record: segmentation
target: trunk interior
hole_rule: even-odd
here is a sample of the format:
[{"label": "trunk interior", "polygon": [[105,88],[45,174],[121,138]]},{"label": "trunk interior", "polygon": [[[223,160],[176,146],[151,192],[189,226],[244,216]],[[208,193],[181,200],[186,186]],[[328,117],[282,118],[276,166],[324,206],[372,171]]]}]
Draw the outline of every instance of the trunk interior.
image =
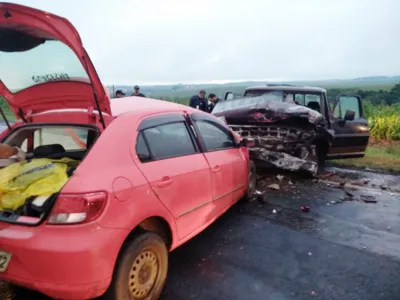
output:
[{"label": "trunk interior", "polygon": [[47,216],[51,210],[59,192],[73,174],[75,170],[90,150],[100,133],[97,127],[82,125],[73,125],[32,124],[20,126],[11,131],[1,143],[20,148],[19,155],[8,158],[0,158],[0,221],[14,223],[30,225],[39,225]]}]

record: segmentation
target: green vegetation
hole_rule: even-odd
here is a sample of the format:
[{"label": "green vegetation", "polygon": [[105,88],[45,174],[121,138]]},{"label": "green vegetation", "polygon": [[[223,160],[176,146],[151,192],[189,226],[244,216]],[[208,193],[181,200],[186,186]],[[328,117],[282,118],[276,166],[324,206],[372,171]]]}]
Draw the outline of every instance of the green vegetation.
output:
[{"label": "green vegetation", "polygon": [[400,140],[400,103],[390,105],[381,104],[377,105],[373,105],[369,102],[366,102],[364,106],[365,112],[371,127],[371,136],[376,139],[393,140]]}]

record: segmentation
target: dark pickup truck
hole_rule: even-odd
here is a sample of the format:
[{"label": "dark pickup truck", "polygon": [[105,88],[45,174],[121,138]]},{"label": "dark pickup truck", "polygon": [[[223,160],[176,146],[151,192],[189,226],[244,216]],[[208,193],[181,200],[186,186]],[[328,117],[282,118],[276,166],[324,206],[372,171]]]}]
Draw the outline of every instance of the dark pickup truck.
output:
[{"label": "dark pickup truck", "polygon": [[233,92],[226,93],[225,98],[217,103],[212,113],[224,121],[248,143],[252,159],[257,163],[265,162],[276,167],[293,171],[304,170],[315,175],[318,171],[318,167],[324,164],[327,159],[363,157],[368,144],[370,129],[367,121],[364,117],[362,101],[360,97],[354,94],[339,94],[333,103],[329,104],[326,90],[322,88],[285,85],[270,85],[247,88],[243,96],[235,99]]}]

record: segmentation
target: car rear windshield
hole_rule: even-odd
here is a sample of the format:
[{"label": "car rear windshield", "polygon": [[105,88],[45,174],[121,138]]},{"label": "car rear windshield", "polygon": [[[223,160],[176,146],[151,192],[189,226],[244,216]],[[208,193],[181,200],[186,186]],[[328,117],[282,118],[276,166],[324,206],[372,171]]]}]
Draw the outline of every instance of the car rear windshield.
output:
[{"label": "car rear windshield", "polygon": [[0,79],[10,91],[14,93],[32,86],[51,81],[82,81],[86,82],[90,79],[75,53],[65,44],[57,40],[46,40],[41,44],[26,51],[10,52],[6,52],[0,51]]}]

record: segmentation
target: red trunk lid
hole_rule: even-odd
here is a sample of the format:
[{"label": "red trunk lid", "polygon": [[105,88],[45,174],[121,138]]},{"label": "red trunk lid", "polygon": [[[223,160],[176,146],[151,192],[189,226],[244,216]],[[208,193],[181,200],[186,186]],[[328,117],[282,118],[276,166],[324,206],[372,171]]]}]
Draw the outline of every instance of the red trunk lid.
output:
[{"label": "red trunk lid", "polygon": [[101,82],[91,61],[84,48],[78,32],[70,22],[64,18],[43,11],[20,5],[0,2],[0,93],[6,100],[17,118],[26,118],[33,114],[56,109],[74,108],[86,109],[90,112],[97,109],[102,113],[111,114],[110,101],[108,92]]}]

